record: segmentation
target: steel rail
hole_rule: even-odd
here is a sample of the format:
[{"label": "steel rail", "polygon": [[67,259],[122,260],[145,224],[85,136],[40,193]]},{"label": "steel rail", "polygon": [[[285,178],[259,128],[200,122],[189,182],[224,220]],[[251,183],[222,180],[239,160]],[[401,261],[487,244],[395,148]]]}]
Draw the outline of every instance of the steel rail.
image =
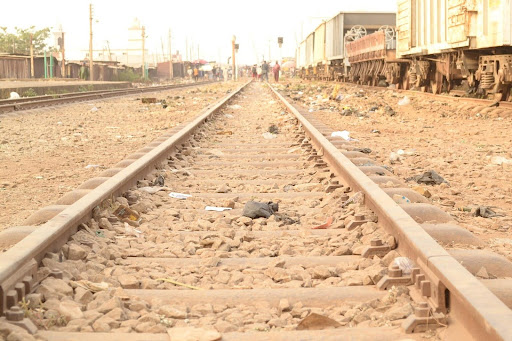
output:
[{"label": "steel rail", "polygon": [[213,80],[197,83],[178,84],[150,87],[136,88],[109,90],[101,90],[86,92],[71,93],[52,96],[40,96],[29,98],[27,98],[0,100],[0,114],[16,111],[48,106],[99,99],[122,96],[140,93],[154,92],[175,89],[184,88],[201,85],[212,84]]},{"label": "steel rail", "polygon": [[154,170],[154,166],[166,160],[173,150],[194,134],[196,130],[224,105],[251,82],[248,82],[214,104],[209,106],[202,111],[199,116],[189,123],[178,132],[174,134],[126,167],[71,205],[16,244],[0,256],[0,315],[4,314],[5,310],[22,299],[13,292],[16,285],[27,282],[26,286],[30,287],[39,262],[49,252],[56,252],[66,243],[71,235],[77,231],[79,225],[91,218],[93,209],[104,201],[125,191],[134,185],[139,180]]},{"label": "steel rail", "polygon": [[512,311],[483,284],[470,273],[429,235],[426,231],[374,182],[346,157],[301,114],[300,109],[291,104],[276,90],[269,85],[274,94],[293,115],[297,118],[313,144],[333,170],[345,180],[351,188],[364,193],[365,205],[377,214],[380,224],[397,239],[398,249],[401,255],[409,257],[427,273],[433,274],[449,292],[449,305],[451,316],[461,323],[468,332],[478,340],[510,340],[512,336]]}]

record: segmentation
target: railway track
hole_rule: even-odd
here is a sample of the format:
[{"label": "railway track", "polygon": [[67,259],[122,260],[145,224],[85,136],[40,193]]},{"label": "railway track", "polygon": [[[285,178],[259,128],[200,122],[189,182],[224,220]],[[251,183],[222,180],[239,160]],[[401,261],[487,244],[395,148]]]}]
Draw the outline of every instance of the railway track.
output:
[{"label": "railway track", "polygon": [[[11,321],[35,332],[34,327],[14,305],[23,298],[21,306],[39,328],[38,333],[49,340],[88,340],[97,336],[107,340],[172,340],[196,333],[204,339],[247,340],[333,339],[390,340],[421,337],[426,330],[438,328],[434,335],[441,338],[510,339],[512,317],[508,277],[512,277],[512,264],[502,257],[477,250],[483,242],[456,225],[450,217],[407,188],[390,173],[347,142],[330,137],[330,130],[303,110],[293,106],[272,90],[253,82],[201,113],[194,121],[180,126],[60,199],[55,206],[45,207],[26,220],[29,226],[5,230],[0,237],[14,241],[24,238],[0,256],[1,312]],[[268,218],[251,219],[242,214],[247,201],[279,204]],[[497,278],[485,281],[473,277],[483,265]],[[393,265],[396,258],[402,256],[413,262],[412,269]],[[390,198],[395,194],[406,195],[413,203],[398,205]],[[456,250],[441,247],[453,242],[462,247]],[[206,210],[206,206],[230,208],[222,211]],[[391,182],[396,186],[378,187]]]},{"label": "railway track", "polygon": [[208,84],[213,82],[207,80],[207,82],[168,85],[139,88],[108,90],[100,90],[92,91],[40,96],[19,98],[17,99],[8,99],[0,100],[0,115],[11,112],[38,108],[86,101],[137,94],[160,91],[179,88],[184,88],[201,84]]}]

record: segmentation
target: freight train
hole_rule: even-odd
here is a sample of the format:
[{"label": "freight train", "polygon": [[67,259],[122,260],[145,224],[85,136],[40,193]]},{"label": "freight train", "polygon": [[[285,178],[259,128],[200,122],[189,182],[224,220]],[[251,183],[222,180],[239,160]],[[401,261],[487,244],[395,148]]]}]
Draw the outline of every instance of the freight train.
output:
[{"label": "freight train", "polygon": [[511,100],[510,91],[512,83],[512,2],[505,0],[397,0],[397,13],[341,13],[323,23],[302,42],[297,49],[297,66],[302,77],[310,79],[340,80],[372,85],[387,83],[403,89],[417,89],[434,93],[447,92],[456,87],[462,88],[469,93],[474,93],[497,100]]}]

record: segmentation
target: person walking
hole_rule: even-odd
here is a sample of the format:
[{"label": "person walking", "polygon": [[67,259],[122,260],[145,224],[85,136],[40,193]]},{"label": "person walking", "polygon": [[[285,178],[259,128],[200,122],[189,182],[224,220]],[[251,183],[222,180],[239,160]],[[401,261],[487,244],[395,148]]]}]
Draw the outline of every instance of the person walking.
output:
[{"label": "person walking", "polygon": [[194,79],[197,83],[199,75],[199,71],[196,65],[195,64],[193,71],[193,72]]},{"label": "person walking", "polygon": [[257,70],[257,77],[260,82],[262,78],[262,67],[258,65]]},{"label": "person walking", "polygon": [[274,67],[273,66],[274,79],[277,84],[279,80],[279,78],[280,66],[277,60]]},{"label": "person walking", "polygon": [[268,83],[268,79],[269,65],[265,62],[267,61],[263,61],[262,68],[262,81],[267,81]]}]

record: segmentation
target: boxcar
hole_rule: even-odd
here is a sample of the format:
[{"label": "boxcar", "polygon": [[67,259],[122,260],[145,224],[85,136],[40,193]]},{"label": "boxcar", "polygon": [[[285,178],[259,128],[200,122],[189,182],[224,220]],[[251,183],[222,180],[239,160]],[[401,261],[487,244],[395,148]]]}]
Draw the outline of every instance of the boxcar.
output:
[{"label": "boxcar", "polygon": [[485,94],[493,94],[497,100],[508,98],[512,81],[512,31],[511,27],[512,9],[511,2],[507,0],[398,0],[397,25],[398,40],[397,56],[411,61],[408,73],[408,81],[410,86],[430,88],[432,92],[439,93],[444,86],[448,91],[455,85],[464,83],[471,90],[478,91]]}]

